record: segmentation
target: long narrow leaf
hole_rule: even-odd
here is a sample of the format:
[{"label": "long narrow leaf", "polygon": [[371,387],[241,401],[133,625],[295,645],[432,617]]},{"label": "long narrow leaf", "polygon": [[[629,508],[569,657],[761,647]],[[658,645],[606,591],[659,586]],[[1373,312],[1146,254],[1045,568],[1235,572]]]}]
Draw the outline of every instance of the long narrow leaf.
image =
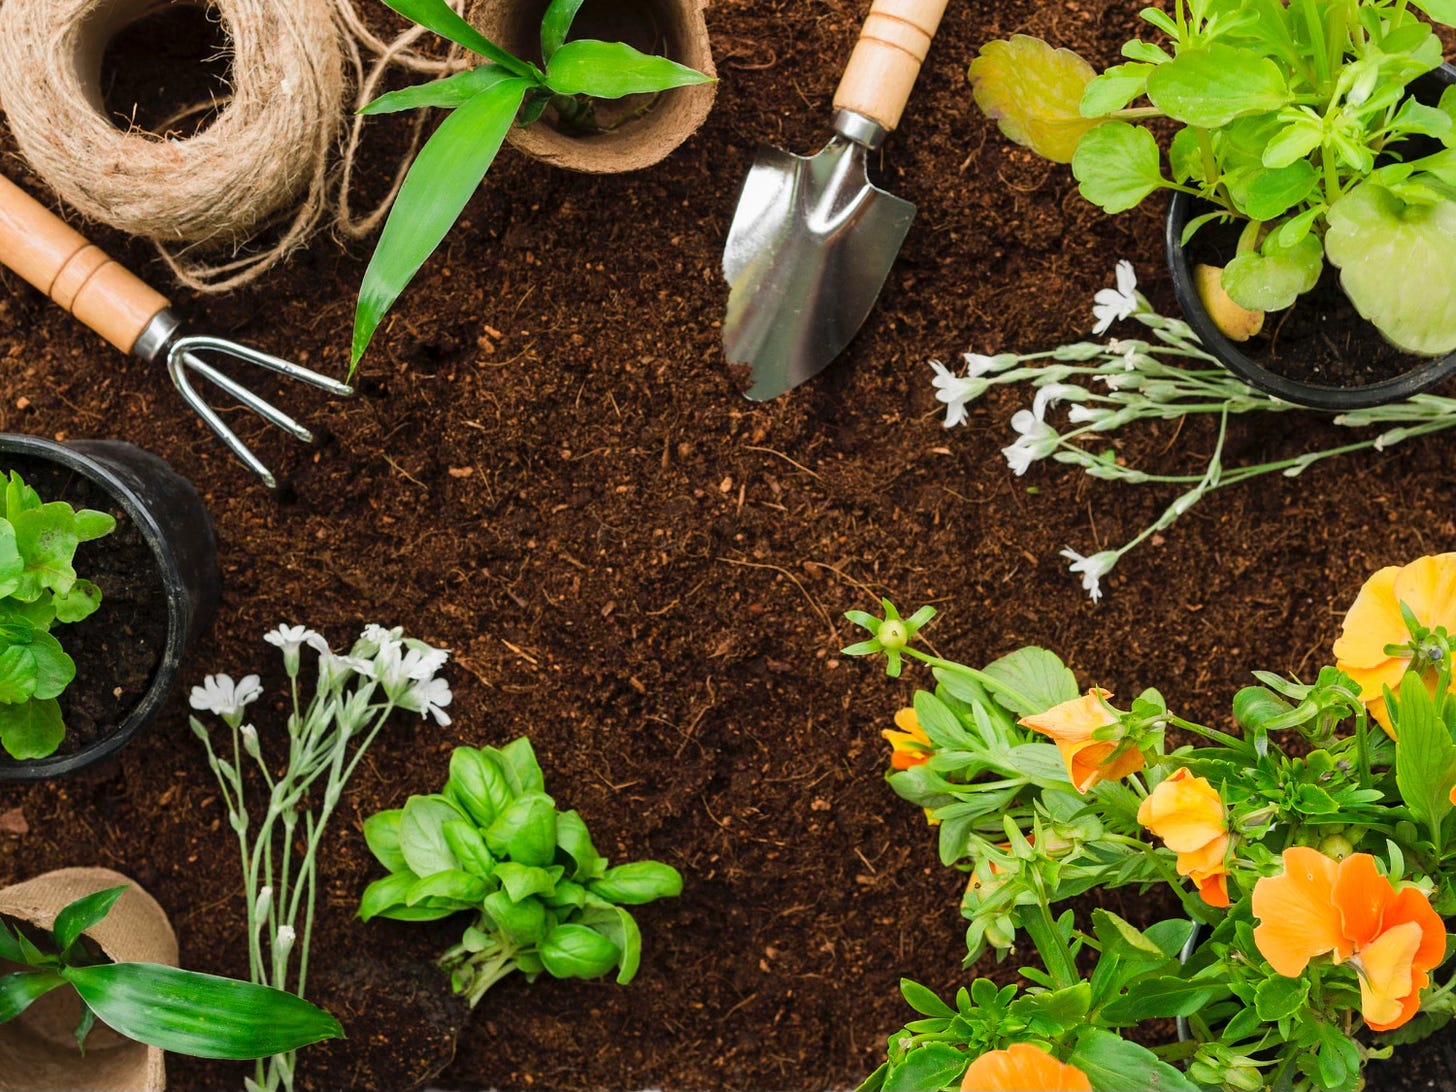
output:
[{"label": "long narrow leaf", "polygon": [[360,115],[375,115],[425,107],[457,108],[504,80],[518,77],[499,64],[487,63],[451,76],[387,93],[372,101],[359,111]]},{"label": "long narrow leaf", "polygon": [[356,366],[384,315],[453,225],[493,161],[532,80],[514,79],[500,82],[450,114],[422,148],[408,172],[361,284],[353,336],[351,369]]},{"label": "long narrow leaf", "polygon": [[503,66],[518,76],[530,76],[530,67],[483,36],[442,0],[384,0],[387,6],[416,23]]},{"label": "long narrow leaf", "polygon": [[543,60],[549,63],[556,52],[564,43],[571,26],[584,0],[553,0],[542,18],[540,37]]},{"label": "long narrow leaf", "polygon": [[0,917],[0,960],[5,960],[16,963],[28,963],[17,939],[16,934],[11,932],[11,927]]},{"label": "long narrow leaf", "polygon": [[129,885],[120,885],[115,887],[96,892],[73,901],[58,913],[52,931],[52,935],[59,951],[65,953],[85,931],[104,919]]},{"label": "long narrow leaf", "polygon": [[711,82],[711,77],[663,57],[644,54],[625,43],[579,40],[563,44],[549,60],[547,72],[547,85],[560,94],[585,94],[602,99],[615,99],[629,94],[661,91],[674,87]]},{"label": "long narrow leaf", "polygon": [[190,1056],[244,1061],[286,1052],[321,1040],[344,1037],[341,1026],[329,1013],[290,993],[250,983],[155,964],[122,963],[80,968],[66,968],[62,973],[101,1020],[118,1032],[140,1042]]},{"label": "long narrow leaf", "polygon": [[52,971],[37,972],[17,972],[0,977],[0,1023],[7,1022],[20,1014],[39,997],[64,984],[65,980]]}]

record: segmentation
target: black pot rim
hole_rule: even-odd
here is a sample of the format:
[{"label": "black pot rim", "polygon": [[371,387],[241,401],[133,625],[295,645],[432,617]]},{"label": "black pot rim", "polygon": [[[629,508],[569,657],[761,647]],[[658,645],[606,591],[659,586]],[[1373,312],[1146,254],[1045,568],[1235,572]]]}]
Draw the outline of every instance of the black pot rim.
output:
[{"label": "black pot rim", "polygon": [[[0,782],[38,780],[69,775],[115,756],[154,716],[168,696],[179,673],[179,663],[187,637],[188,617],[183,596],[167,594],[167,638],[150,685],[117,728],[78,751],[64,755],[21,761],[14,765],[0,765]],[[165,534],[132,488],[107,467],[65,444],[33,436],[0,433],[0,451],[54,462],[82,475],[107,492],[119,504],[137,526],[157,561],[165,592],[170,573],[179,582],[177,558]]]}]

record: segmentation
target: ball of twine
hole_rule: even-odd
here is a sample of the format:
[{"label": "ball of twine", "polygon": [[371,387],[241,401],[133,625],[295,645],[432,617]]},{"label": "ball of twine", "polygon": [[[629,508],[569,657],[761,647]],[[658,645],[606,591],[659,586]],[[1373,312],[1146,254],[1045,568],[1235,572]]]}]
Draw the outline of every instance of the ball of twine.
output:
[{"label": "ball of twine", "polygon": [[[204,6],[227,34],[232,92],[211,124],[186,140],[117,127],[104,111],[99,80],[103,52],[114,34],[164,5],[156,0],[5,0],[0,6],[0,101],[19,148],[35,170],[64,200],[88,217],[157,242],[183,282],[219,290],[246,281],[307,239],[326,203],[328,161],[341,124],[345,80],[332,0],[209,0]],[[290,208],[294,211],[267,253],[208,266],[183,257],[194,246],[213,252],[236,248]]]}]

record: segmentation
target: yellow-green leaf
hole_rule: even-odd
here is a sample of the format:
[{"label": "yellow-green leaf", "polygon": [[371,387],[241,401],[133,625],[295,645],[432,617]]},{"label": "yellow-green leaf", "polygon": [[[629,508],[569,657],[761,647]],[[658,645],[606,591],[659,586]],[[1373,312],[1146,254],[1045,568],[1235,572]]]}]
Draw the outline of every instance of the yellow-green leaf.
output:
[{"label": "yellow-green leaf", "polygon": [[1010,39],[988,42],[968,70],[976,104],[986,115],[996,121],[1003,135],[1058,163],[1069,163],[1082,135],[1101,122],[1081,116],[1081,105],[1086,88],[1097,74],[1080,55],[1065,49],[1055,49],[1040,39],[1017,34]]}]

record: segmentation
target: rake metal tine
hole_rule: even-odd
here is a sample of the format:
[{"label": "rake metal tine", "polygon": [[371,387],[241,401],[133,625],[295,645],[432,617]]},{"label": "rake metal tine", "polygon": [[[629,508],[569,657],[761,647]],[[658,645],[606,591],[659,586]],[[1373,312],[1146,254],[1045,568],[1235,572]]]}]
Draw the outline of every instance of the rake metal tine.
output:
[{"label": "rake metal tine", "polygon": [[183,354],[168,354],[167,369],[176,387],[183,398],[215,433],[224,444],[270,488],[276,488],[276,480],[266,467],[252,452],[226,425],[209,405],[198,395],[186,375],[186,366],[182,359]]},{"label": "rake metal tine", "polygon": [[193,369],[227,393],[274,425],[288,432],[304,443],[312,443],[314,438],[310,431],[290,416],[233,379],[193,354],[185,351],[180,354],[185,365]]},{"label": "rake metal tine", "polygon": [[304,382],[339,396],[347,397],[355,393],[352,386],[316,372],[287,360],[230,340],[208,335],[189,335],[178,340],[177,347],[185,351],[197,349],[210,349],[277,372],[295,380]]}]

